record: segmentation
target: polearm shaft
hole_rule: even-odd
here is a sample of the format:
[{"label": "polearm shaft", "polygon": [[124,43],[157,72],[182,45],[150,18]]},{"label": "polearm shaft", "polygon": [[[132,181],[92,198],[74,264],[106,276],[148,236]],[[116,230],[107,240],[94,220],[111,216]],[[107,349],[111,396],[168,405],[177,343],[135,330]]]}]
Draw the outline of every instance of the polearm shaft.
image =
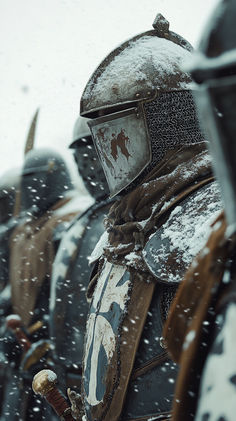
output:
[{"label": "polearm shaft", "polygon": [[31,343],[24,332],[22,326],[21,319],[18,315],[12,314],[13,315],[9,315],[6,319],[6,327],[13,332],[13,333],[17,339],[18,342],[21,346],[24,352],[27,352],[31,347]]},{"label": "polearm shaft", "polygon": [[71,408],[62,394],[55,385],[57,381],[57,376],[53,371],[49,370],[42,370],[34,376],[32,384],[32,388],[35,393],[43,396],[52,407],[58,416],[62,419],[68,421],[75,421],[71,414]]},{"label": "polearm shaft", "polygon": [[[30,125],[26,140],[24,151],[24,156],[34,147],[35,137],[36,130],[38,117],[39,112],[39,108],[38,108],[35,113],[31,122]],[[20,213],[21,203],[21,192],[19,188],[16,193],[14,209],[14,216],[16,216]]]}]

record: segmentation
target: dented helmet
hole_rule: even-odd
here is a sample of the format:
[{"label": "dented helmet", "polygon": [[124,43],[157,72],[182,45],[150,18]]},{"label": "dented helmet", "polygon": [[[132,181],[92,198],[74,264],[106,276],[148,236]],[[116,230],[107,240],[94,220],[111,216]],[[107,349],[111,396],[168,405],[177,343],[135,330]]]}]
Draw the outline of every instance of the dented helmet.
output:
[{"label": "dented helmet", "polygon": [[73,140],[69,147],[69,148],[73,149],[74,157],[78,167],[78,170],[82,178],[86,188],[93,198],[97,200],[102,198],[108,195],[109,191],[105,176],[100,162],[95,149],[92,139],[90,130],[87,123],[90,120],[84,117],[79,117],[76,121],[74,126],[72,138]]},{"label": "dented helmet", "polygon": [[42,148],[38,149],[34,149],[27,153],[25,159],[22,172],[21,183],[21,204],[22,210],[36,209],[36,210],[43,212],[47,210],[59,200],[65,197],[67,192],[73,189],[71,180],[68,169],[65,162],[61,156],[57,151],[47,148]]},{"label": "dented helmet", "polygon": [[121,45],[109,54],[95,71],[86,86],[81,99],[81,115],[91,119],[89,124],[95,145],[103,167],[110,190],[110,195],[114,196],[125,189],[142,174],[143,176],[159,163],[169,149],[173,149],[180,145],[190,145],[204,141],[200,132],[196,116],[195,107],[190,89],[191,77],[181,69],[182,62],[191,56],[192,47],[187,41],[177,34],[169,30],[169,24],[160,13],[153,24],[154,29],[136,36]]},{"label": "dented helmet", "polygon": [[13,216],[14,212],[15,201],[17,192],[19,192],[20,178],[20,169],[12,169],[4,173],[0,178],[0,224],[6,223],[9,219]]},{"label": "dented helmet", "polygon": [[196,92],[196,100],[199,110],[199,114],[202,127],[209,142],[209,146],[211,153],[214,158],[213,163],[215,171],[221,186],[222,194],[227,205],[226,210],[227,218],[229,223],[235,223],[236,207],[236,145],[235,141],[236,135],[236,121],[235,117],[236,101],[236,6],[235,0],[221,0],[217,5],[209,19],[204,29],[198,49],[188,67],[193,79],[197,83]]}]

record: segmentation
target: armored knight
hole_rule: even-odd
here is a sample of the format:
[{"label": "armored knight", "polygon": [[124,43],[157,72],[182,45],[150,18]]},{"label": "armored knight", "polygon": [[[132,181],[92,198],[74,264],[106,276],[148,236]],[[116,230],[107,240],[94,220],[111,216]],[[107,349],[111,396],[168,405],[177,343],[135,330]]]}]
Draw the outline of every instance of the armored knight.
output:
[{"label": "armored knight", "polygon": [[57,374],[61,388],[71,388],[79,393],[81,389],[81,380],[83,345],[88,307],[86,291],[90,277],[91,269],[88,258],[104,230],[103,221],[113,200],[107,198],[108,192],[108,186],[101,166],[95,150],[87,123],[88,119],[79,117],[74,125],[73,140],[70,147],[74,152],[74,157],[85,186],[94,201],[85,211],[74,218],[63,237],[57,252],[53,267],[50,298],[49,327],[50,340],[53,345],[52,357],[54,364],[54,369]]},{"label": "armored knight", "polygon": [[[11,233],[18,221],[17,215],[14,215],[15,201],[19,186],[20,178],[18,169],[12,169],[2,175],[0,179],[0,318],[0,336],[2,336],[5,327],[4,324],[4,317],[10,309],[10,287],[8,283],[9,277],[9,249],[8,244]],[[2,351],[2,341],[0,344],[0,415],[1,411],[3,396],[3,391],[6,378],[5,377],[5,360]]]},{"label": "armored knight", "polygon": [[191,77],[180,69],[182,60],[191,56],[192,49],[188,42],[169,29],[169,23],[159,14],[154,23],[154,29],[136,36],[121,45],[105,58],[87,83],[81,99],[81,115],[90,118],[89,126],[110,190],[111,198],[119,193],[120,197],[112,206],[106,219],[106,230],[91,256],[91,261],[95,264],[88,290],[88,296],[91,302],[87,324],[84,350],[82,395],[83,419],[91,420],[165,420],[170,418],[177,366],[169,359],[162,337],[162,327],[167,315],[169,306],[184,272],[203,244],[210,224],[221,206],[218,189],[213,179],[209,156],[199,127],[191,91]]},{"label": "armored knight", "polygon": [[[21,212],[27,212],[27,219],[22,221],[14,230],[10,239],[10,259],[9,280],[11,287],[11,302],[12,310],[17,316],[11,320],[7,320],[8,325],[18,336],[20,328],[28,335],[28,341],[21,341],[17,344],[13,334],[6,332],[4,337],[5,347],[5,356],[9,379],[4,392],[2,420],[16,420],[41,419],[40,399],[36,401],[31,392],[31,385],[32,373],[24,360],[25,354],[30,348],[34,349],[33,342],[48,338],[48,330],[47,323],[49,303],[49,293],[52,265],[59,242],[69,222],[78,212],[83,210],[85,205],[78,197],[73,187],[69,173],[65,163],[59,153],[51,149],[43,148],[41,149],[34,149],[27,153],[23,167],[20,187],[21,201]],[[48,343],[42,342],[40,358],[48,347]],[[15,323],[21,321],[21,327],[15,327]],[[33,359],[37,358],[33,352]]]},{"label": "armored knight", "polygon": [[95,201],[84,213],[73,220],[61,243],[55,260],[52,278],[50,308],[50,333],[54,346],[54,355],[58,365],[62,370],[68,387],[76,388],[80,391],[83,344],[88,308],[86,293],[91,271],[88,258],[104,230],[103,221],[112,201],[107,199],[108,187],[101,166],[95,151],[87,124],[87,119],[80,117],[76,123],[74,133],[74,140],[70,146],[73,150],[80,174],[88,191]]},{"label": "armored knight", "polygon": [[[236,5],[234,0],[221,0],[217,5],[205,29],[197,52],[189,67],[196,85],[196,99],[203,128],[209,141],[209,146],[213,159],[214,169],[220,185],[226,214],[221,214],[214,223],[211,235],[206,244],[186,275],[171,311],[169,320],[165,328],[165,335],[168,347],[175,361],[180,363],[181,368],[177,382],[173,413],[173,421],[191,420],[200,421],[204,420],[215,421],[224,420],[231,421],[235,420],[236,402],[236,371],[235,354],[236,336],[235,332],[236,316],[236,287],[235,283],[236,271],[236,178],[235,174],[236,162],[235,144],[236,130],[235,110],[236,106],[236,29],[235,25],[236,13]],[[190,304],[187,297],[191,297]]]},{"label": "armored knight", "polygon": [[14,222],[14,209],[16,194],[18,190],[20,181],[20,177],[18,169],[12,170],[12,169],[1,176],[0,181],[0,259],[1,263],[0,268],[0,292],[7,285],[8,277],[9,253],[8,246],[7,246],[10,234],[15,225]]}]

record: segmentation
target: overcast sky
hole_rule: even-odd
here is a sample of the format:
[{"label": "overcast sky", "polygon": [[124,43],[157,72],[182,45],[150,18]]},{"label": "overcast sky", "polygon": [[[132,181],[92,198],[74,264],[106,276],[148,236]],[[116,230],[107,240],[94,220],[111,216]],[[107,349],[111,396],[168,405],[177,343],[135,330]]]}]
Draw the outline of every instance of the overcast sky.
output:
[{"label": "overcast sky", "polygon": [[48,146],[58,148],[67,158],[69,153],[66,148],[70,142],[74,122],[79,113],[79,106],[81,93],[90,75],[107,53],[123,41],[140,32],[152,29],[152,23],[157,13],[161,13],[170,21],[170,28],[184,36],[195,46],[208,16],[218,0],[0,0],[0,152],[1,160],[0,175],[8,169],[22,164],[24,145],[30,121],[37,107],[40,107],[40,111],[36,139],[36,146]]}]

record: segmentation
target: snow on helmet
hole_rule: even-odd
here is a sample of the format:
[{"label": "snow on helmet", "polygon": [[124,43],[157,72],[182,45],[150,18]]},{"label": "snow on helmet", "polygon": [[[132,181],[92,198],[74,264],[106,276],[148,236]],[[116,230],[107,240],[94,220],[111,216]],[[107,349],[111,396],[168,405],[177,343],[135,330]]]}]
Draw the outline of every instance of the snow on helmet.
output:
[{"label": "snow on helmet", "polygon": [[191,82],[190,76],[181,69],[182,61],[191,56],[192,47],[188,42],[176,33],[169,31],[169,24],[163,16],[159,14],[153,25],[154,29],[136,36],[127,41],[110,53],[94,72],[87,84],[81,98],[81,115],[91,118],[89,124],[95,145],[103,167],[112,197],[128,187],[140,174],[144,175],[160,162],[167,151],[179,145],[190,145],[204,141],[200,131],[190,88]]}]

